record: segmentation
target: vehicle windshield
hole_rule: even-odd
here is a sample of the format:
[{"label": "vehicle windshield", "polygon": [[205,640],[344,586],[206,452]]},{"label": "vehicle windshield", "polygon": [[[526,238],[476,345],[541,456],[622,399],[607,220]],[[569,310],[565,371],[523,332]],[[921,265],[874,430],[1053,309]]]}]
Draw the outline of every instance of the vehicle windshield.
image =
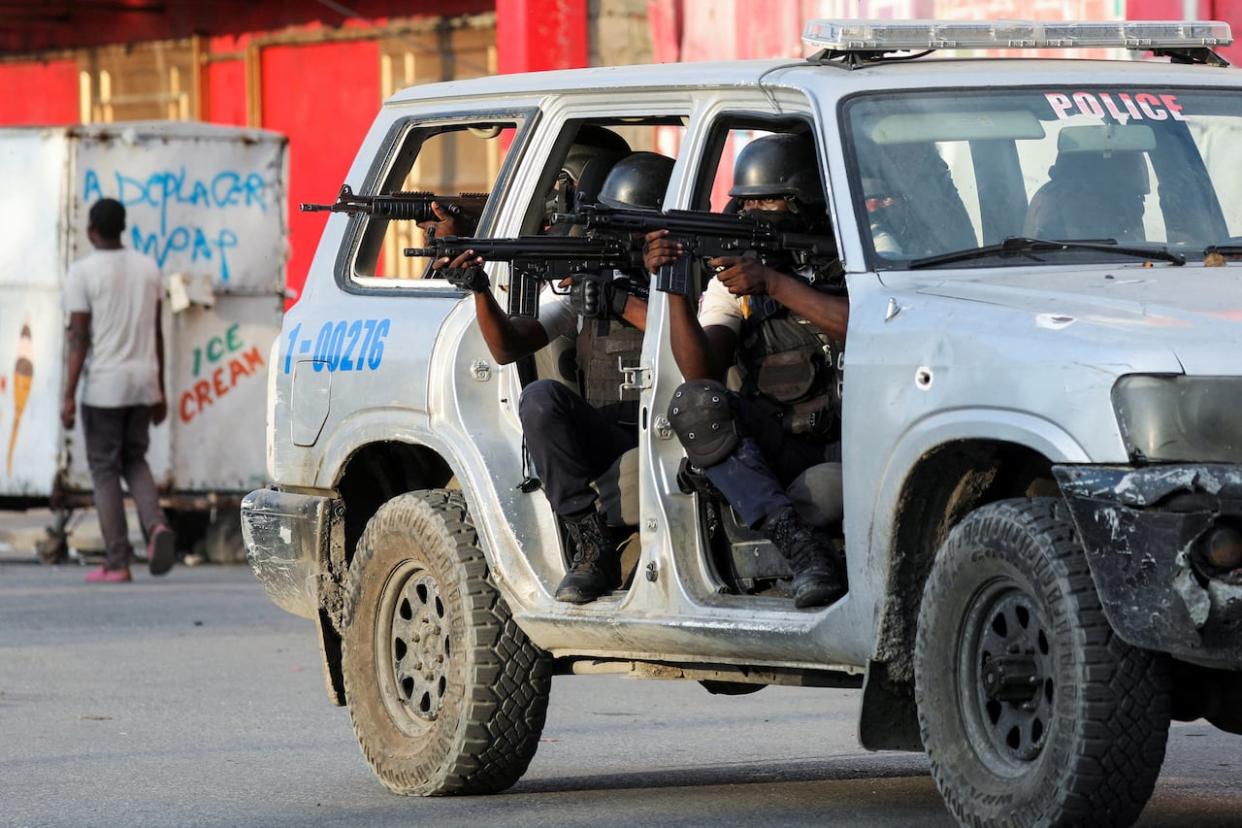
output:
[{"label": "vehicle windshield", "polygon": [[[1089,88],[999,90],[980,94],[957,91],[862,95],[847,101],[845,134],[852,145],[854,206],[873,267],[883,269],[904,268],[914,261],[1001,243],[1010,238],[1097,241],[1133,248],[1167,249],[1201,261],[1207,248],[1242,244],[1242,93],[1168,88]],[[995,250],[955,259],[943,266],[970,267],[1044,263],[1119,262],[1126,259],[1105,250],[1070,247],[1018,256]]]}]

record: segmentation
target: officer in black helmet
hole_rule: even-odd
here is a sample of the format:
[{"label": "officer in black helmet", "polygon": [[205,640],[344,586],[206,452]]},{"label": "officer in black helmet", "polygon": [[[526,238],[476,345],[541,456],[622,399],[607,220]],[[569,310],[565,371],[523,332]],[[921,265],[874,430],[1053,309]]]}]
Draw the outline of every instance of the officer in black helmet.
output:
[{"label": "officer in black helmet", "polygon": [[799,213],[806,224],[824,223],[824,197],[819,175],[814,147],[805,135],[777,134],[759,138],[746,145],[739,154],[735,165],[733,185],[728,194],[740,202],[743,211],[761,209]]},{"label": "officer in black helmet", "polygon": [[[840,275],[774,269],[751,257],[730,257],[708,261],[717,272],[706,288],[699,311],[688,297],[670,294],[672,350],[686,382],[674,392],[668,416],[691,461],[704,472],[749,526],[760,529],[777,547],[792,569],[795,606],[801,608],[828,605],[845,593],[845,576],[825,532],[806,523],[797,513],[785,488],[807,468],[839,457],[839,392],[836,357],[846,337],[848,300],[822,288]],[[806,135],[780,134],[755,139],[738,154],[731,194],[742,212],[762,211],[797,231],[827,233],[828,222],[814,146]],[[684,251],[661,230],[648,235],[644,264],[650,272],[676,260]],[[735,362],[741,373],[741,392],[730,392],[722,382]]]},{"label": "officer in black helmet", "polygon": [[[511,318],[500,309],[483,279],[474,299],[481,332],[495,359],[503,365],[530,355],[560,336],[576,336],[581,396],[553,378],[537,380],[525,388],[518,404],[529,456],[553,508],[574,541],[575,555],[571,568],[556,590],[557,600],[584,604],[614,589],[620,581],[619,543],[630,534],[628,529],[608,525],[592,483],[624,453],[637,445],[637,401],[619,401],[619,359],[627,365],[637,362],[646,321],[645,272],[581,274],[558,291],[543,290],[536,319]],[[653,152],[635,152],[615,163],[600,186],[596,200],[606,206],[660,210],[674,161]],[[451,263],[452,268],[478,267],[484,260],[469,251]],[[442,259],[432,266],[446,266]]]},{"label": "officer in black helmet", "polygon": [[[566,155],[548,198],[547,208],[549,213],[572,211],[578,203],[590,203],[594,201],[607,174],[618,161],[632,153],[628,143],[614,131],[595,125],[588,124],[581,127]],[[438,220],[419,223],[419,227],[431,237],[468,236],[474,234],[476,227],[470,216],[451,214],[433,201],[431,207]]]}]

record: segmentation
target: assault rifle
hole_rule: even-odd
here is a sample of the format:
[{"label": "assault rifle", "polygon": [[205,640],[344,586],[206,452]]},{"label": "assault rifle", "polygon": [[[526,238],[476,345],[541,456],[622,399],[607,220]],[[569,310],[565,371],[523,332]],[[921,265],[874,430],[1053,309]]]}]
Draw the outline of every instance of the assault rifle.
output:
[{"label": "assault rifle", "polygon": [[335,202],[328,204],[300,203],[300,211],[317,212],[325,211],[352,215],[363,214],[391,220],[402,220],[418,222],[438,221],[439,217],[433,211],[431,205],[433,201],[440,206],[443,212],[455,217],[464,217],[476,225],[488,197],[489,193],[464,193],[454,196],[439,195],[426,191],[397,191],[386,194],[367,196],[355,194],[349,185],[343,185]]},{"label": "assault rifle", "polygon": [[[540,235],[511,238],[474,238],[449,236],[431,239],[428,247],[404,249],[405,256],[435,259],[447,257],[451,260],[470,249],[486,260],[510,263],[510,277],[508,291],[508,313],[513,316],[537,318],[539,282],[550,282],[555,291],[561,281],[579,274],[616,269],[623,270],[642,269],[642,250],[632,243],[613,238],[583,238]],[[454,273],[449,280],[455,284],[458,277]]]},{"label": "assault rifle", "polygon": [[797,268],[810,266],[816,273],[828,273],[839,257],[833,235],[787,232],[777,218],[788,214],[772,213],[773,221],[768,221],[754,214],[725,214],[683,210],[658,211],[637,209],[620,209],[597,205],[586,205],[571,213],[554,214],[552,224],[569,224],[583,227],[588,238],[630,240],[637,234],[645,234],[658,229],[669,229],[669,239],[682,243],[686,254],[670,265],[662,266],[654,281],[655,290],[689,296],[693,279],[693,266],[697,260],[752,253],[766,264],[787,265]]}]

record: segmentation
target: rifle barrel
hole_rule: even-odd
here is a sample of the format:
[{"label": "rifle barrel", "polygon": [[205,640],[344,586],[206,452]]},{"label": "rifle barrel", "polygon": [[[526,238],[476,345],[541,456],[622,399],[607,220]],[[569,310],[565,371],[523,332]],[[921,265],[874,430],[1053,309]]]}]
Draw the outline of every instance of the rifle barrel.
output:
[{"label": "rifle barrel", "polygon": [[456,256],[473,249],[480,256],[497,260],[503,257],[522,256],[539,257],[552,259],[625,255],[633,246],[614,239],[598,239],[574,237],[539,236],[526,236],[510,238],[479,238],[448,236],[433,239],[430,246],[419,248],[407,248],[407,256]]},{"label": "rifle barrel", "polygon": [[458,195],[440,195],[427,191],[399,191],[368,196],[355,194],[345,185],[334,204],[300,203],[299,210],[307,212],[328,212],[354,214],[362,213],[392,220],[407,220],[419,222],[434,221],[438,219],[431,207],[432,202],[439,203],[447,214],[457,216],[480,213],[489,193],[462,193]]}]

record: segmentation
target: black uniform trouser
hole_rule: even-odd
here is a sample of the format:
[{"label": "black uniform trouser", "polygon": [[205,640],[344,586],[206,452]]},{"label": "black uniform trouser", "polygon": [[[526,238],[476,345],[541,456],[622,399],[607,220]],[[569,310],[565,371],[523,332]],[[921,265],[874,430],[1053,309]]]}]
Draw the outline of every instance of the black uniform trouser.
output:
[{"label": "black uniform trouser", "polygon": [[620,402],[596,408],[560,382],[544,379],[532,383],[524,389],[519,401],[519,417],[523,427],[528,453],[554,511],[559,516],[573,515],[593,506],[598,496],[590,484],[601,475],[623,454],[638,445],[636,402]]},{"label": "black uniform trouser", "polygon": [[760,401],[731,393],[740,439],[732,452],[719,462],[702,470],[749,527],[758,528],[767,516],[793,504],[785,490],[798,476],[812,466],[825,462],[831,450],[826,440],[815,436],[791,434],[783,430],[774,410]]}]

